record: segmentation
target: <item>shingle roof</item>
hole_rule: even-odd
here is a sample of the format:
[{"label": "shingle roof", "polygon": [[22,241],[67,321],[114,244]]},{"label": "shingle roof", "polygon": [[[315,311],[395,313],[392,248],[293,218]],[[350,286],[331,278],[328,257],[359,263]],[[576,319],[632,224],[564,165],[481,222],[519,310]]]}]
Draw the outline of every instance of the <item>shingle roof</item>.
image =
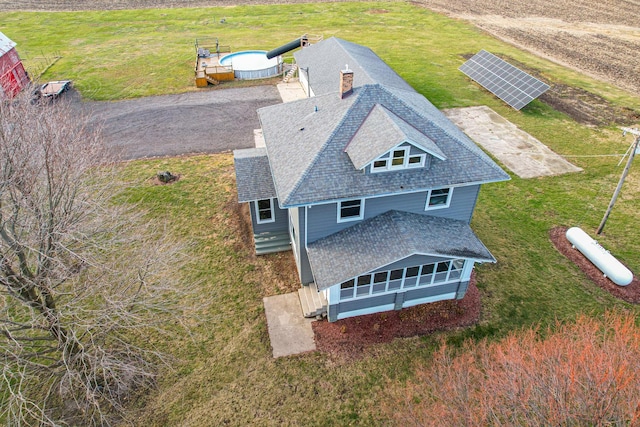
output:
[{"label": "shingle roof", "polygon": [[362,274],[367,273],[416,254],[467,259],[483,262],[497,262],[466,222],[457,220],[392,210],[309,244],[307,251],[315,281],[320,290],[338,284]]},{"label": "shingle roof", "polygon": [[434,142],[428,137],[399,117],[380,105],[376,104],[348,144],[345,150],[356,168],[361,169],[378,157],[404,142],[408,141],[441,160],[447,159]]},{"label": "shingle roof", "polygon": [[[332,200],[416,191],[431,188],[508,180],[509,176],[436,108],[426,98],[412,90],[388,89],[387,85],[374,84],[354,88],[354,93],[341,100],[337,92],[288,103],[266,107],[258,110],[277,192],[281,206],[289,207]],[[416,169],[373,174],[366,174],[355,168],[345,149],[372,110],[378,104],[436,143],[445,160],[433,159],[429,169]]]},{"label": "shingle roof", "polygon": [[16,46],[16,43],[14,42],[1,32],[0,33],[0,56],[2,56]]},{"label": "shingle roof", "polygon": [[339,71],[344,69],[347,64],[349,69],[354,71],[354,87],[370,84],[383,83],[387,87],[413,91],[412,87],[375,54],[370,48],[337,38],[332,37],[293,53],[299,68],[308,69],[309,79],[313,92],[317,96],[338,91],[340,83],[339,76]]},{"label": "shingle roof", "polygon": [[234,159],[238,197],[239,202],[245,202],[276,197],[276,192],[274,186],[268,159],[265,148],[253,148],[251,149],[234,150]]}]

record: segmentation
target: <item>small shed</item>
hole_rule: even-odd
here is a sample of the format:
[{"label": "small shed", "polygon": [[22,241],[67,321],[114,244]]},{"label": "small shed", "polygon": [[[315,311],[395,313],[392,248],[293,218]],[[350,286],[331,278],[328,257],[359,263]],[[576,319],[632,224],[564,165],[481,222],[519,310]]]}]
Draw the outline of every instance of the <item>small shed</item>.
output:
[{"label": "small shed", "polygon": [[29,84],[30,80],[28,75],[15,48],[16,44],[0,31],[0,98],[5,97],[13,97],[25,87]]}]

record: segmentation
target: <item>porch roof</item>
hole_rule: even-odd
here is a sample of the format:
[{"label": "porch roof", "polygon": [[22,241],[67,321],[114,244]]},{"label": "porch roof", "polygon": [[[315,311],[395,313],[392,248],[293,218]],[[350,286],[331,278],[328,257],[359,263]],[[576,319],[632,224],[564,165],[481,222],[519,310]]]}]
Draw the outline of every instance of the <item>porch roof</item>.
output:
[{"label": "porch roof", "polygon": [[307,250],[309,259],[317,288],[322,290],[416,254],[475,260],[481,262],[497,262],[466,222],[457,220],[392,210],[309,244]]},{"label": "porch roof", "polygon": [[239,203],[253,201],[261,199],[276,198],[276,193],[267,154],[265,148],[253,148],[249,149],[234,150],[234,158],[238,199]]}]

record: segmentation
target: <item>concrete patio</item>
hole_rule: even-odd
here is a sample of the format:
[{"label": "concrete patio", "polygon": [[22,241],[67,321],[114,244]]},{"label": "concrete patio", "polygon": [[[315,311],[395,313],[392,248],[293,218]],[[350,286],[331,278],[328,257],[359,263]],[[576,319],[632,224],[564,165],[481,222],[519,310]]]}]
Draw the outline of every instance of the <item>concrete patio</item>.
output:
[{"label": "concrete patio", "polygon": [[314,335],[311,324],[315,319],[304,318],[298,294],[299,293],[296,292],[287,294],[268,297],[263,298],[269,335],[273,352],[273,357],[276,358],[308,352],[316,350]]}]

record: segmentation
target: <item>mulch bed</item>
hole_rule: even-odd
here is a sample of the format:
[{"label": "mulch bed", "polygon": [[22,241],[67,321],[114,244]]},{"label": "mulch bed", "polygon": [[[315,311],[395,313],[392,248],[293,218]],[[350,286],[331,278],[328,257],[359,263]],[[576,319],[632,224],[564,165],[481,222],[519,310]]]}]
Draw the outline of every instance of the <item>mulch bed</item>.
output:
[{"label": "mulch bed", "polygon": [[636,304],[640,303],[640,281],[637,275],[634,274],[633,282],[626,286],[619,286],[603,275],[601,271],[585,257],[582,253],[575,249],[567,239],[565,234],[568,228],[566,227],[556,227],[550,230],[550,238],[556,249],[579,267],[591,281],[595,283],[601,288],[615,297],[630,303]]},{"label": "mulch bed", "polygon": [[449,300],[415,306],[398,311],[391,311],[349,318],[330,323],[326,319],[312,323],[317,350],[336,356],[340,356],[348,358],[357,358],[369,347],[374,344],[389,342],[396,338],[426,335],[434,332],[470,326],[478,322],[480,317],[481,305],[480,293],[476,286],[475,273],[472,273],[471,279],[467,293],[462,300]]}]

